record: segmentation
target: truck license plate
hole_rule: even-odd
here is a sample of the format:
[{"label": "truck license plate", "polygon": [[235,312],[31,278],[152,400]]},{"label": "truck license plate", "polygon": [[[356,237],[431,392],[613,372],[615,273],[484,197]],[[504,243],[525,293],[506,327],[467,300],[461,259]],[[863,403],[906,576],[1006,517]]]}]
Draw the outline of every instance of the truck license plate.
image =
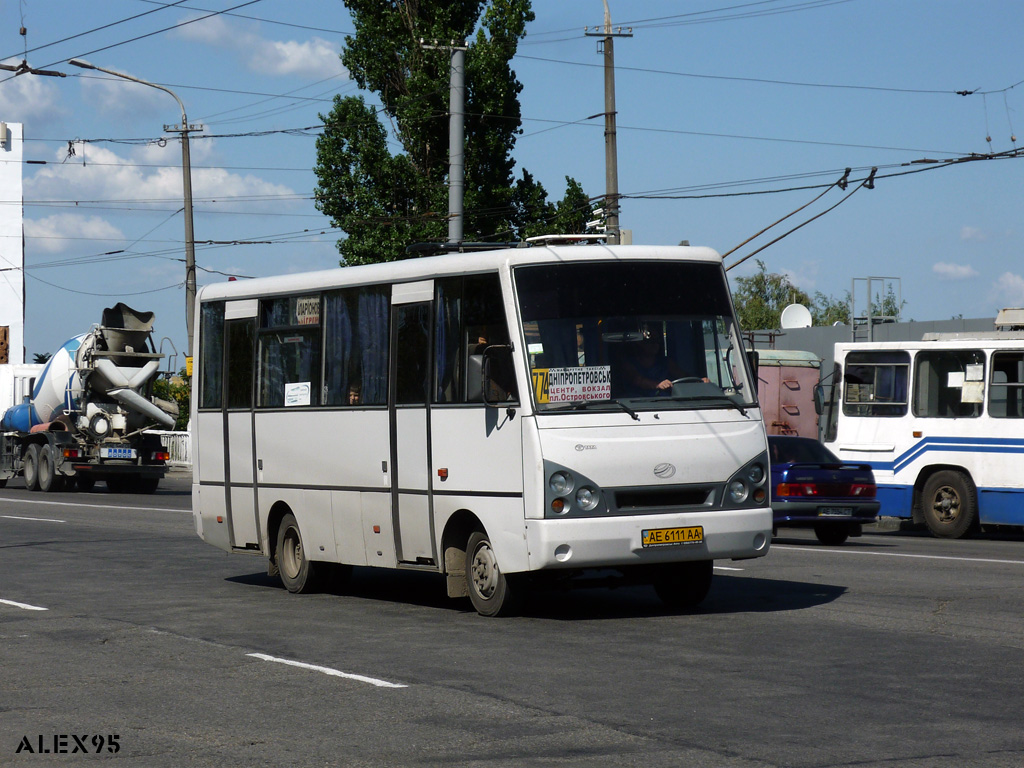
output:
[{"label": "truck license plate", "polygon": [[100,448],[100,458],[117,459],[132,459],[136,458],[136,454],[135,450],[131,448],[115,447]]},{"label": "truck license plate", "polygon": [[650,529],[642,530],[642,546],[645,548],[652,547],[703,543],[703,526],[692,526],[688,527],[657,529]]}]

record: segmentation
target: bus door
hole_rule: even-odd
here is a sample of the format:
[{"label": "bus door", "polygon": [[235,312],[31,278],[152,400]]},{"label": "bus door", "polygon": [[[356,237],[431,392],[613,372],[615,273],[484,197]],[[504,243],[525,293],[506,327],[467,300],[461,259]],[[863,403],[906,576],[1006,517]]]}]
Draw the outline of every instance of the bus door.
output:
[{"label": "bus door", "polygon": [[391,445],[392,518],[398,562],[426,565],[436,565],[435,555],[428,439],[430,419],[427,405],[430,375],[431,324],[433,281],[422,281],[414,283],[394,285],[392,296],[390,382],[389,402]]},{"label": "bus door", "polygon": [[231,546],[241,548],[258,548],[253,461],[253,366],[256,331],[257,300],[230,301],[225,305],[223,378],[224,385],[222,419],[223,449],[222,454],[225,499],[224,506],[229,527]]}]

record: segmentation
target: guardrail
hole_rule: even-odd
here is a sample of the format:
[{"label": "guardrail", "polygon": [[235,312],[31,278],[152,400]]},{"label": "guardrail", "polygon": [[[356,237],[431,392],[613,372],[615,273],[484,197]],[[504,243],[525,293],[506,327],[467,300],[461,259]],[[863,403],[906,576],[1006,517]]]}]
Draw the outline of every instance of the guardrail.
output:
[{"label": "guardrail", "polygon": [[149,430],[151,434],[158,435],[171,456],[167,462],[169,466],[177,468],[191,469],[192,464],[191,449],[191,434],[186,431]]}]

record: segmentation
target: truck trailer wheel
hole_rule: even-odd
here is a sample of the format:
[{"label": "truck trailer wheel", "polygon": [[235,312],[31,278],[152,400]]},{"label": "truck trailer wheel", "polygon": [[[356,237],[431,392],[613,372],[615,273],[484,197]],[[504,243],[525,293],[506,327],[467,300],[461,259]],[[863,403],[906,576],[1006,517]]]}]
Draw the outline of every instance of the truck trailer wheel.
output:
[{"label": "truck trailer wheel", "polygon": [[39,490],[45,493],[58,490],[61,485],[61,477],[56,473],[54,453],[50,445],[46,445],[41,448],[39,455],[38,472],[38,484]]},{"label": "truck trailer wheel", "polygon": [[37,444],[31,444],[27,448],[23,457],[23,475],[26,487],[30,491],[36,491],[39,487],[39,478],[40,446]]}]

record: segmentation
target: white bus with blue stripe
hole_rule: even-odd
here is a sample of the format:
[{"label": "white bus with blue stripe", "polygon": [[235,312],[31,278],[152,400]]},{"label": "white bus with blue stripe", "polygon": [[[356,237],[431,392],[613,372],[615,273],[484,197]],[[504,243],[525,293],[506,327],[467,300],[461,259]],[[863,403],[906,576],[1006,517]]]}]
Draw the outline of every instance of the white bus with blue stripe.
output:
[{"label": "white bus with blue stripe", "polygon": [[872,465],[883,516],[912,519],[942,538],[961,538],[985,526],[1024,526],[1024,332],[994,332],[990,334],[930,334],[922,341],[836,344],[832,394],[823,410],[823,440],[842,460]]}]

